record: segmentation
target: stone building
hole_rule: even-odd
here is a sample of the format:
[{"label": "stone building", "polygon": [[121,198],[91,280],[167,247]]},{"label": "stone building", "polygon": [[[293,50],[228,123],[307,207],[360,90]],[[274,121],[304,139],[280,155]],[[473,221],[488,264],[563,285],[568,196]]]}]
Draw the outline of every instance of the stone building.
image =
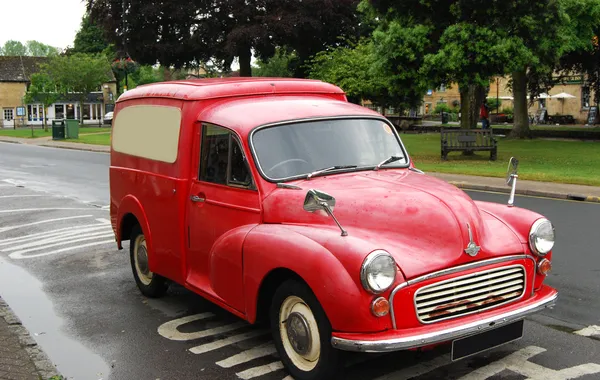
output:
[{"label": "stone building", "polygon": [[105,114],[113,110],[117,94],[116,80],[114,79],[104,84],[94,92],[87,95],[87,100],[81,108],[76,94],[70,94],[64,97],[46,109],[40,103],[24,104],[24,97],[30,84],[31,75],[40,70],[39,64],[46,62],[48,58],[40,57],[14,56],[0,56],[0,128],[10,128],[34,125],[42,125],[45,117],[48,124],[55,119],[79,119],[83,114],[84,123],[101,125]]}]

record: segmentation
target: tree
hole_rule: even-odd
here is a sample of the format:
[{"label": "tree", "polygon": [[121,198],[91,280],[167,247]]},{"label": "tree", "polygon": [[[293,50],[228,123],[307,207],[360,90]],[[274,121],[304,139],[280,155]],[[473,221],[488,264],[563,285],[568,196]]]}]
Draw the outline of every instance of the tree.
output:
[{"label": "tree", "polygon": [[294,73],[289,66],[291,62],[296,59],[295,52],[288,52],[283,49],[278,48],[274,56],[266,60],[258,60],[257,65],[259,67],[252,68],[252,75],[259,77],[293,77]]},{"label": "tree", "polygon": [[30,80],[31,82],[27,92],[25,95],[24,102],[29,104],[32,103],[41,103],[44,108],[44,118],[43,120],[44,130],[47,131],[47,120],[48,108],[53,104],[59,100],[60,96],[56,82],[47,74],[43,73],[36,73],[31,76]]},{"label": "tree", "polygon": [[369,100],[385,109],[398,99],[393,98],[387,85],[387,79],[380,74],[375,66],[376,56],[373,42],[368,39],[364,39],[355,44],[328,49],[315,55],[311,63],[310,77],[316,79],[335,84],[345,91],[350,101],[357,104],[364,100]]},{"label": "tree", "polygon": [[[76,53],[71,55],[57,56],[51,58],[49,62],[41,65],[40,73],[52,79],[64,96],[70,92],[76,93],[82,109],[89,93],[95,91],[111,78],[111,69],[107,59],[101,55],[91,55]],[[83,124],[83,113],[80,114],[81,121]]]},{"label": "tree", "polygon": [[22,43],[18,41],[12,40],[8,40],[4,45],[3,49],[3,54],[6,56],[26,56],[27,54],[27,47]]},{"label": "tree", "polygon": [[229,67],[236,56],[239,60],[241,76],[251,76],[251,58],[253,53],[259,59],[265,60],[274,55],[276,46],[285,46],[296,51],[298,61],[296,74],[302,74],[302,63],[312,55],[337,41],[337,37],[355,33],[358,22],[355,12],[358,0],[309,0],[301,1],[255,0],[186,0],[178,2],[153,1],[87,0],[87,4],[94,21],[101,25],[107,38],[134,59],[142,64],[172,66],[180,68],[191,62],[206,62],[212,59],[218,62],[221,69]]},{"label": "tree", "polygon": [[92,21],[90,15],[86,13],[82,19],[81,26],[75,37],[72,53],[78,53],[97,54],[104,53],[110,46],[109,42],[105,39],[103,30]]},{"label": "tree", "polygon": [[59,49],[42,43],[38,41],[32,40],[26,42],[27,55],[37,57],[46,57],[59,54]]}]

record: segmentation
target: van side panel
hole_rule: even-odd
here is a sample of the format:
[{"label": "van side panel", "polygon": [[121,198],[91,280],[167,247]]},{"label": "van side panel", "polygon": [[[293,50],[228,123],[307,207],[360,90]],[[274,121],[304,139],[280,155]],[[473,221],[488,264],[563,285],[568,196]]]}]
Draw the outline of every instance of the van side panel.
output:
[{"label": "van side panel", "polygon": [[[149,226],[145,232],[151,242],[149,263],[151,271],[179,283],[183,282],[184,278],[182,270],[182,254],[185,247],[185,203],[187,195],[189,166],[190,120],[183,111],[185,101],[170,99],[139,99],[118,103],[116,108],[111,153],[110,180],[111,202],[111,219],[118,232],[121,227],[123,218],[131,211],[129,205],[135,202],[123,202],[125,198],[134,199],[143,210],[136,215],[145,215],[146,220],[139,223]],[[179,133],[177,147],[173,148],[173,136],[163,137],[167,146],[169,140],[172,144],[164,149],[177,149],[176,156],[172,153],[155,155],[157,159],[148,158],[154,155],[135,144],[154,144],[153,149],[160,149],[161,144],[148,140],[165,131],[160,129],[162,123],[173,123],[173,118],[156,116],[150,120],[141,113],[148,110],[147,106],[153,106],[164,109],[173,116],[177,110],[181,115],[178,129],[172,125],[165,126],[166,133]],[[122,119],[127,123],[120,123],[118,114],[124,110],[127,117]],[[155,133],[151,136],[144,135],[146,129]],[[127,131],[119,131],[118,128],[132,128]],[[138,121],[147,125],[133,124]],[[129,152],[128,144],[133,144]],[[115,150],[115,145],[119,148],[120,152]],[[124,238],[118,233],[118,239]],[[122,142],[117,139],[127,139]]]}]

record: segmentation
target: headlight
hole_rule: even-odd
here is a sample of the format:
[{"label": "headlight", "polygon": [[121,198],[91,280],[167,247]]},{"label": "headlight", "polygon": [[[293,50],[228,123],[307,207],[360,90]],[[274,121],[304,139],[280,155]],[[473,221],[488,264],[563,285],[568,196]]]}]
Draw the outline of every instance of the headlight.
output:
[{"label": "headlight", "polygon": [[369,254],[362,264],[360,276],[363,287],[368,291],[374,294],[378,294],[384,292],[392,286],[395,280],[396,272],[396,265],[395,261],[390,254],[382,250],[378,250]]},{"label": "headlight", "polygon": [[546,219],[540,219],[535,222],[531,228],[529,236],[529,242],[531,250],[538,256],[544,256],[550,252],[554,246],[555,238],[554,228],[551,222]]}]

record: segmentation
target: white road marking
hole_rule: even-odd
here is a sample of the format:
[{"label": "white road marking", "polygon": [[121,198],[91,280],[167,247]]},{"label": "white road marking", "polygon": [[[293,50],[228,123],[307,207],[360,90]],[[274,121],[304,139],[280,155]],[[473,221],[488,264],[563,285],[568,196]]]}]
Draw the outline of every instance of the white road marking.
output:
[{"label": "white road marking", "polygon": [[283,364],[279,361],[268,364],[252,368],[235,374],[240,378],[246,380],[265,375],[267,374],[284,368]]},{"label": "white road marking", "polygon": [[[26,249],[11,253],[9,257],[13,258],[14,255],[18,256],[22,256],[27,253],[38,251],[49,248],[53,248],[72,244],[76,243],[104,238],[114,237],[114,235],[111,231],[111,233],[98,234],[94,234],[95,236],[85,238],[81,238],[64,242],[49,244],[42,247],[38,247]],[[73,248],[81,247],[79,245]]]},{"label": "white road marking", "polygon": [[158,328],[158,333],[162,336],[168,339],[178,341],[185,341],[194,340],[215,335],[249,326],[249,324],[245,322],[239,322],[199,331],[189,333],[181,332],[177,328],[181,326],[196,321],[210,318],[216,316],[212,313],[209,312],[205,313],[187,316],[165,323]]},{"label": "white road marking", "polygon": [[[1,252],[10,252],[29,249],[29,251],[33,251],[55,246],[71,244],[72,243],[83,241],[82,239],[91,240],[99,238],[109,237],[113,235],[112,230],[106,230],[106,227],[95,228],[91,229],[80,230],[63,234],[50,238],[24,244],[7,248],[1,250]],[[28,248],[40,247],[35,249],[30,249]],[[73,240],[68,240],[71,238],[77,238]]]},{"label": "white road marking", "polygon": [[112,226],[111,223],[111,221],[107,219],[103,218],[99,218],[95,220],[101,223],[104,223]]},{"label": "white road marking", "polygon": [[247,350],[223,360],[216,363],[219,366],[223,368],[230,368],[240,364],[245,363],[258,358],[274,354],[276,350],[275,346],[271,343],[267,343],[257,347]]},{"label": "white road marking", "polygon": [[450,357],[447,355],[439,356],[431,360],[423,362],[418,363],[412,366],[404,368],[399,370],[382,376],[377,378],[376,380],[408,379],[411,378],[421,376],[451,363]]},{"label": "white road marking", "polygon": [[12,226],[4,227],[0,228],[0,233],[5,232],[11,230],[27,227],[37,225],[55,222],[58,221],[62,221],[75,219],[90,218],[93,216],[91,215],[83,215],[79,216],[76,216],[60,218],[51,219],[39,221],[31,223],[14,226]]},{"label": "white road marking", "polygon": [[564,380],[575,379],[587,375],[600,373],[600,365],[592,363],[584,364],[560,370],[554,370],[528,361],[530,358],[546,351],[546,349],[534,346],[528,346],[501,359],[478,369],[463,377],[459,380],[485,380],[502,372],[508,370],[527,377],[528,380]]},{"label": "white road marking", "polygon": [[292,376],[287,376],[283,379],[281,380],[294,380]]},{"label": "white road marking", "polygon": [[27,209],[5,210],[0,210],[0,213],[4,214],[7,213],[23,213],[27,212],[48,211],[66,211],[77,210],[81,211],[82,210],[88,211],[92,208],[88,207],[86,208],[35,208]]},{"label": "white road marking", "polygon": [[17,237],[4,239],[0,240],[0,246],[4,246],[12,244],[24,242],[28,241],[32,241],[39,238],[50,238],[56,236],[64,236],[75,231],[81,231],[91,229],[105,229],[110,227],[104,224],[90,224],[88,225],[84,225],[77,227],[69,227],[43,232]]},{"label": "white road marking", "polygon": [[580,330],[573,333],[575,334],[588,337],[593,336],[600,336],[600,326],[594,325],[592,325]]},{"label": "white road marking", "polygon": [[44,195],[7,195],[5,196],[0,196],[0,199],[15,198],[25,198],[42,197],[48,197]]},{"label": "white road marking", "polygon": [[13,253],[8,256],[12,259],[18,260],[36,258],[57,254],[89,247],[96,246],[111,244],[115,243],[114,239],[112,240],[108,240],[71,247],[33,255],[29,255],[25,256],[18,252]]},{"label": "white road marking", "polygon": [[260,330],[256,330],[241,334],[240,334],[216,341],[191,348],[189,351],[195,354],[201,354],[219,349],[241,341],[247,340],[256,337],[263,335],[267,335],[270,331]]}]

